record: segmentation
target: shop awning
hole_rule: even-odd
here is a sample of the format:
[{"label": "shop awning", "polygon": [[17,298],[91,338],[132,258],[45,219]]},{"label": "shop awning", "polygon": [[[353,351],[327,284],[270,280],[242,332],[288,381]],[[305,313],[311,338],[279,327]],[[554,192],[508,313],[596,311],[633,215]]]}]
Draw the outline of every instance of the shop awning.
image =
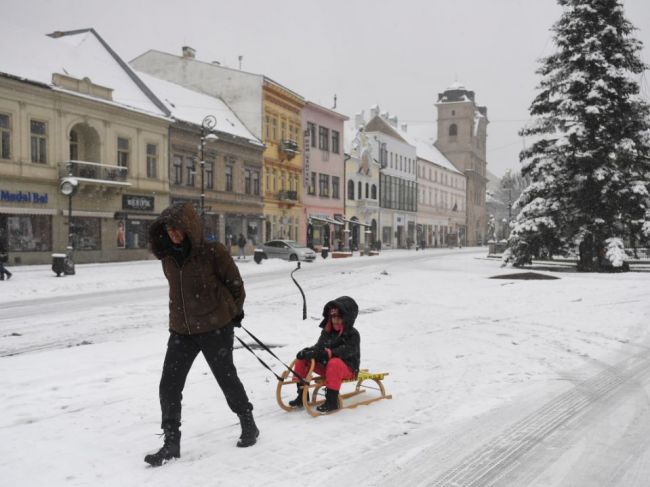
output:
[{"label": "shop awning", "polygon": [[344,225],[343,223],[332,218],[327,217],[311,216],[310,215],[309,220],[313,220],[328,224],[338,225],[340,226]]},{"label": "shop awning", "polygon": [[[342,221],[345,222],[349,223],[353,225],[359,225],[365,227],[370,228],[373,226],[353,220],[350,220],[343,218]],[[339,223],[342,224],[344,223]]]},{"label": "shop awning", "polygon": [[57,209],[41,208],[35,208],[13,207],[0,207],[0,213],[7,214],[16,214],[39,215],[56,215],[58,210]]},{"label": "shop awning", "polygon": [[[103,218],[107,218],[114,219],[114,212],[108,212],[90,211],[76,210],[72,210],[72,217],[86,217]],[[67,217],[68,213],[67,210],[61,210],[62,214]]]}]

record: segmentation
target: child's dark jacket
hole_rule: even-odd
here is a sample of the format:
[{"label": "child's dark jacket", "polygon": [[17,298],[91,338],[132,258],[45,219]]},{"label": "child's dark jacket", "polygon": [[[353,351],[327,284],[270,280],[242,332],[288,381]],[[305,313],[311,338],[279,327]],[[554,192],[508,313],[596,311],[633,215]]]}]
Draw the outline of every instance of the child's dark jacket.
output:
[{"label": "child's dark jacket", "polygon": [[[344,361],[355,374],[358,373],[360,364],[360,335],[354,326],[358,312],[358,305],[351,297],[343,296],[331,301],[326,304],[323,310],[323,319],[320,326],[323,329],[315,347],[331,349],[332,358],[337,357]],[[342,333],[335,331],[329,323],[329,313],[332,308],[336,308],[340,311],[344,324],[344,329]]]}]

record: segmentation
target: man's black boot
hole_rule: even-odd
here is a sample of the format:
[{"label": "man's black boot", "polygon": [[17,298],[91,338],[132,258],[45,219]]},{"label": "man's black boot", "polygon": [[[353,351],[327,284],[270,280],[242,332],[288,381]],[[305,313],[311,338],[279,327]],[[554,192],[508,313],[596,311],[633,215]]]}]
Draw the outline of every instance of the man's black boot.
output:
[{"label": "man's black boot", "polygon": [[172,459],[180,457],[180,441],[181,433],[178,427],[164,428],[164,443],[161,449],[157,452],[153,454],[149,454],[145,456],[144,461],[154,467],[160,466]]},{"label": "man's black boot", "polygon": [[255,444],[259,435],[259,430],[256,425],[252,414],[252,410],[248,410],[247,412],[238,415],[241,424],[242,432],[236,446],[239,447],[247,447],[251,446]]},{"label": "man's black boot", "polygon": [[317,407],[317,410],[322,413],[328,413],[339,409],[338,396],[339,398],[339,391],[331,390],[332,389],[327,389],[325,402],[321,405]]}]

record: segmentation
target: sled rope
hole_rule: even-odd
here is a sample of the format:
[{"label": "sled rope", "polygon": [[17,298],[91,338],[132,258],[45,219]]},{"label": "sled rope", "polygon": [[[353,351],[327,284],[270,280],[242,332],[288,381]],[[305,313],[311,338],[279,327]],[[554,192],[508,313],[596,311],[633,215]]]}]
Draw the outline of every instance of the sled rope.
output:
[{"label": "sled rope", "polygon": [[299,261],[297,264],[296,270],[295,268],[290,274],[291,278],[298,288],[302,296],[303,302],[303,319],[304,321],[307,317],[306,297],[301,287],[293,276],[294,273],[301,268],[301,265]]},{"label": "sled rope", "polygon": [[[246,328],[243,326],[240,327],[256,342],[266,351],[271,355],[277,360],[298,379],[301,384],[305,382],[291,367],[286,364],[265,344],[260,340]],[[242,345],[244,347],[254,355],[260,363],[272,373],[279,381],[283,380],[280,376],[273,371],[269,365],[265,362],[242,340],[237,336],[236,337],[237,339]]]}]

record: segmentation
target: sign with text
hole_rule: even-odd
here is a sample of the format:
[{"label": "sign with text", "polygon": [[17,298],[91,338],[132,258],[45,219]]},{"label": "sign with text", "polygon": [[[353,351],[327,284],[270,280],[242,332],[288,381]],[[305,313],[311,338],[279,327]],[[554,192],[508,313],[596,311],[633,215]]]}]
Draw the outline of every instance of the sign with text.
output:
[{"label": "sign with text", "polygon": [[48,204],[48,193],[26,192],[21,191],[13,192],[4,190],[0,190],[0,201],[6,202],[23,203],[27,203]]},{"label": "sign with text", "polygon": [[126,210],[147,211],[154,211],[154,197],[147,196],[129,195],[122,195],[122,208]]}]

